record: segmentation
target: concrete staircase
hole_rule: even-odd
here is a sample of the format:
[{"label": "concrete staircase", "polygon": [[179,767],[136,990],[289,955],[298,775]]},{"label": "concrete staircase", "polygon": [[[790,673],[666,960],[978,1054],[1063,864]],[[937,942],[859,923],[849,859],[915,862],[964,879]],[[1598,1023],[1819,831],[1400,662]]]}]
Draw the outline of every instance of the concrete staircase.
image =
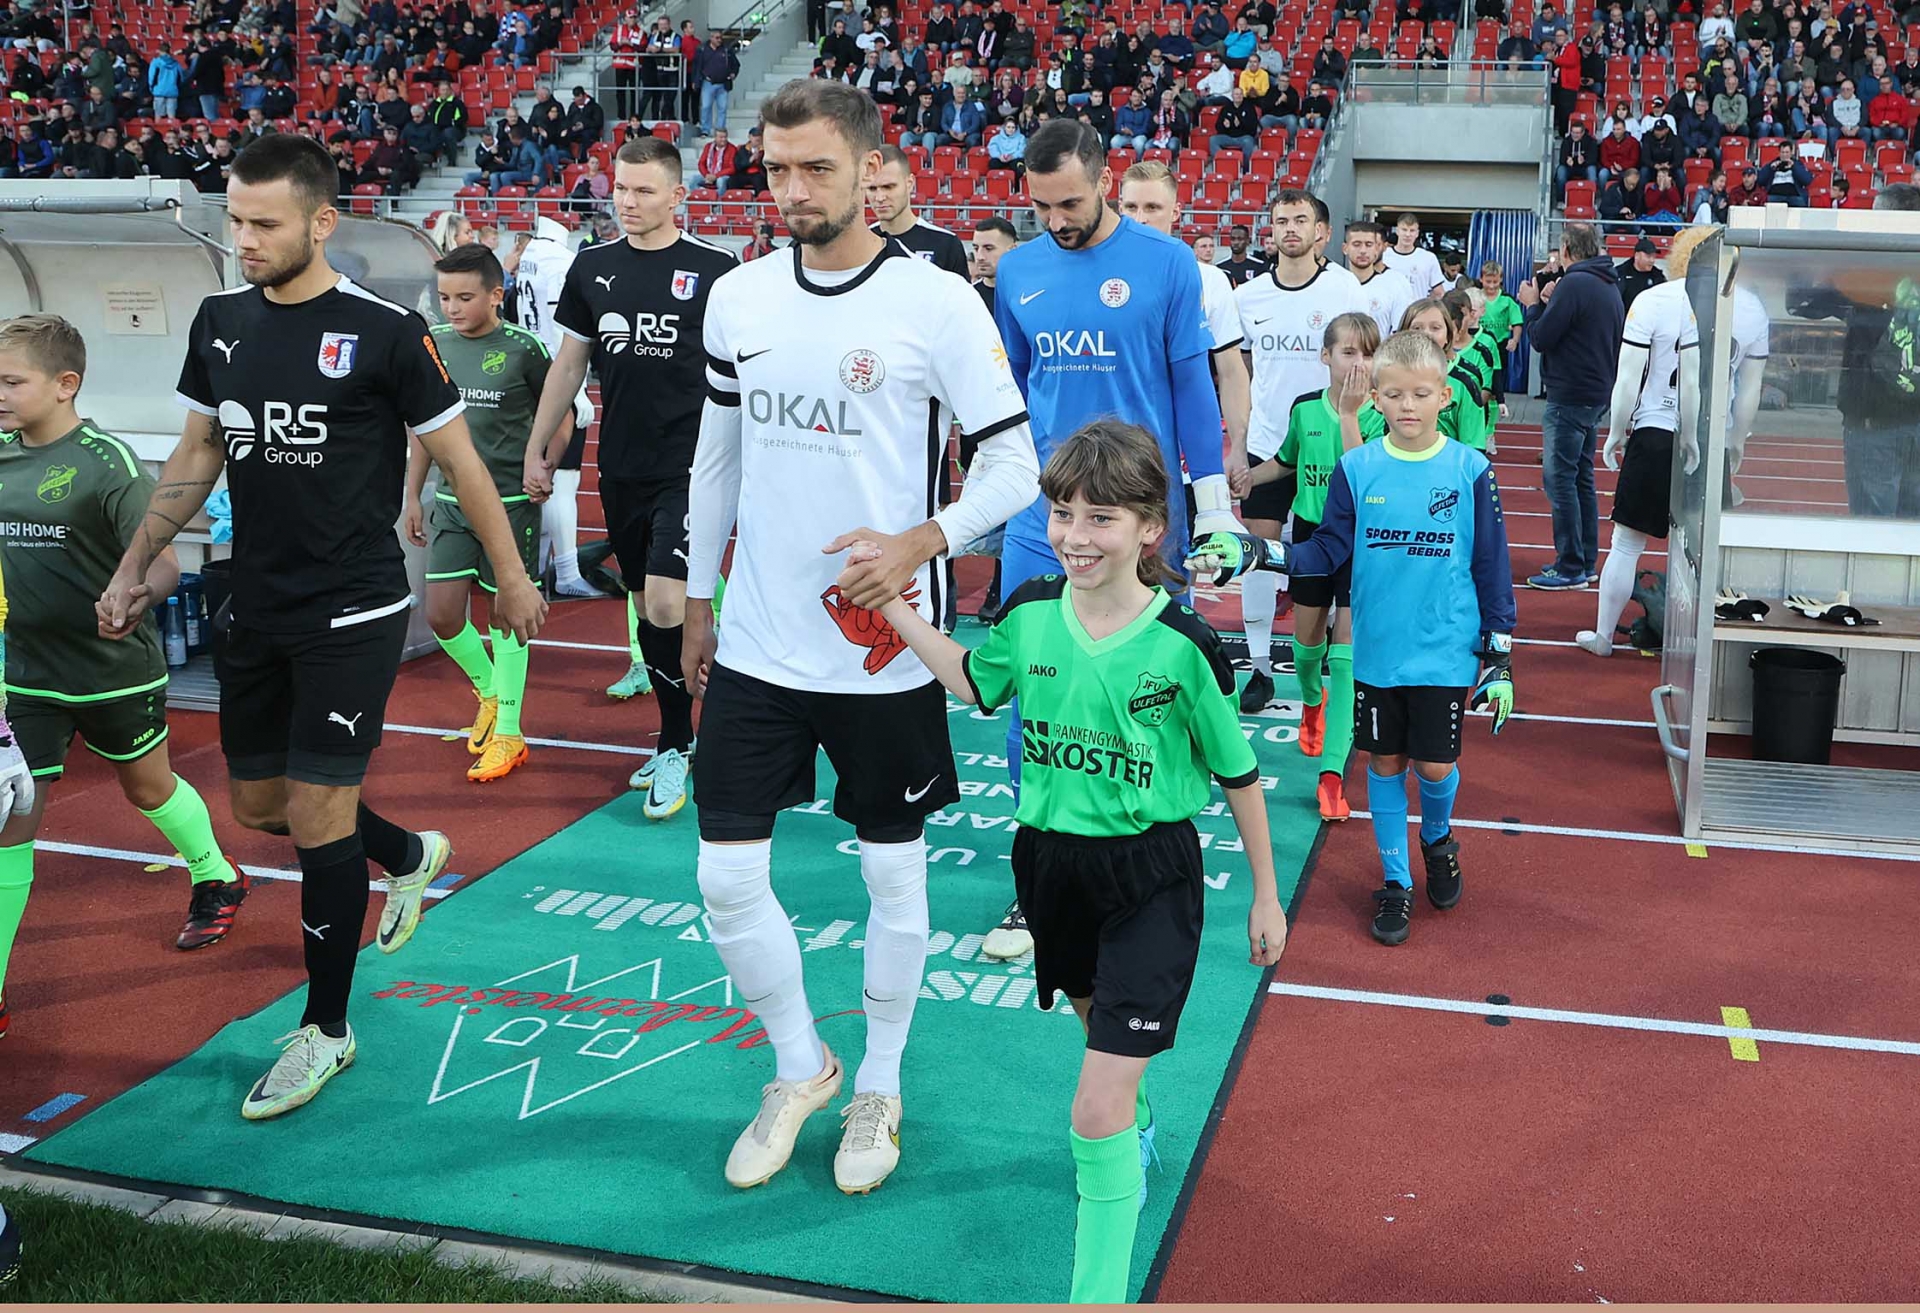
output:
[{"label": "concrete staircase", "polygon": [[[730,101],[728,119],[730,134],[737,143],[745,140],[747,129],[757,122],[761,103],[789,79],[811,75],[815,47],[802,41],[775,63],[768,73],[743,92],[737,84]],[[472,145],[468,145],[457,165],[442,165],[428,172],[412,192],[394,201],[390,216],[423,225],[433,214],[456,205],[454,192],[463,184],[464,174],[472,168]],[[604,52],[588,52],[579,63],[566,66],[551,79],[563,104],[571,100],[566,91],[577,83],[593,87],[611,58]],[[680,141],[685,175],[692,177],[699,150],[705,142],[697,136],[698,124],[689,124]],[[515,99],[524,116],[530,111],[534,96],[530,92]],[[476,130],[469,141],[478,141]]]}]

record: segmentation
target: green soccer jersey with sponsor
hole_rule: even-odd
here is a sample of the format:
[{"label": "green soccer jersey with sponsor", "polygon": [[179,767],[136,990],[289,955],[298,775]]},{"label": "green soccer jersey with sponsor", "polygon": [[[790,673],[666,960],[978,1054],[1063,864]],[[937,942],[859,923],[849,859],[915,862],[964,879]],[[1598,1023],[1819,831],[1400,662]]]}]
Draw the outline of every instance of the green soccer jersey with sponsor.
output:
[{"label": "green soccer jersey with sponsor", "polygon": [[1200,616],[1159,589],[1139,618],[1103,640],[1090,638],[1074,611],[1065,577],[1045,574],[1016,589],[984,644],[965,656],[964,670],[981,708],[996,709],[1018,696],[1022,723],[1021,785],[1016,818],[1021,826],[1091,838],[1137,835],[1155,824],[1190,820],[1210,801],[1213,776],[1230,788],[1257,780],[1256,762],[1231,700],[1235,677],[1215,634]]},{"label": "green soccer jersey with sponsor", "polygon": [[[466,403],[466,418],[474,447],[493,474],[496,487],[504,503],[528,501],[523,486],[525,456],[542,389],[550,366],[550,356],[540,337],[503,321],[493,332],[479,338],[467,338],[446,324],[432,326],[434,344]],[[444,469],[438,499],[456,501],[451,477]]]},{"label": "green soccer jersey with sponsor", "polygon": [[[1323,389],[1300,396],[1292,406],[1286,435],[1275,458],[1282,464],[1296,468],[1298,479],[1293,505],[1294,516],[1317,524],[1322,520],[1327,492],[1333,471],[1344,451],[1338,415]],[[1371,441],[1383,435],[1387,428],[1383,417],[1369,400],[1360,407],[1358,422],[1363,441]]]},{"label": "green soccer jersey with sponsor", "polygon": [[29,447],[17,433],[0,435],[0,544],[11,604],[7,625],[6,687],[9,693],[65,701],[95,701],[147,691],[165,684],[167,673],[158,638],[158,606],[133,634],[118,642],[99,637],[94,607],[144,518],[155,484],[127,444],[84,421],[75,429],[46,446]]},{"label": "green soccer jersey with sponsor", "polygon": [[1513,328],[1524,320],[1524,312],[1515,299],[1503,293],[1487,302],[1481,320],[1481,325],[1492,334],[1502,351],[1511,336]]}]

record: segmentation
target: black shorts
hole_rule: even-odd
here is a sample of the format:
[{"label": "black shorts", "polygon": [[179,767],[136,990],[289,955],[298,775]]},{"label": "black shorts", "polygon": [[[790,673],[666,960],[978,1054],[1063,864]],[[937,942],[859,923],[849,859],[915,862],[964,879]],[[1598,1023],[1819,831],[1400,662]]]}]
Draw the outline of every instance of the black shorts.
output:
[{"label": "black shorts", "polygon": [[644,481],[602,477],[599,485],[609,542],[619,561],[622,577],[630,591],[640,592],[644,576],[683,580],[687,578],[689,542],[689,480]]},{"label": "black shorts", "polygon": [[1471,689],[1436,686],[1375,686],[1356,681],[1355,748],[1373,754],[1394,756],[1405,755],[1417,761],[1440,763],[1457,761],[1461,753],[1461,733]]},{"label": "black shorts", "polygon": [[[1350,607],[1351,558],[1335,574],[1328,576],[1289,576],[1289,593],[1296,606],[1324,609],[1337,604],[1341,609]],[[1319,526],[1314,523],[1295,517],[1290,542],[1297,544],[1307,541]]]},{"label": "black shorts", "polygon": [[273,635],[232,623],[216,651],[216,674],[221,684],[220,719],[221,741],[232,779],[259,780],[284,777],[316,785],[345,788],[363,781],[370,755],[380,742],[386,704],[396,679],[409,624],[410,610],[403,610],[363,623],[298,635]]},{"label": "black shorts", "polygon": [[572,435],[556,468],[560,470],[574,471],[581,470],[587,436],[587,429],[578,425],[575,418],[570,414],[568,421],[572,426]]},{"label": "black shorts", "polygon": [[63,774],[65,761],[76,734],[95,755],[112,762],[123,763],[140,759],[165,742],[167,734],[165,682],[155,689],[97,702],[70,703],[18,693],[9,696],[6,713],[28,767],[35,779],[57,779]]},{"label": "black shorts", "polygon": [[[1256,485],[1240,503],[1241,518],[1266,520],[1283,524],[1291,511],[1298,484],[1297,472],[1287,474],[1276,480]],[[1257,468],[1272,462],[1276,457],[1253,459],[1250,467]]]},{"label": "black shorts", "polygon": [[1666,539],[1671,521],[1671,485],[1674,433],[1659,428],[1636,428],[1627,446],[1616,486],[1611,519],[1616,523],[1654,538]]},{"label": "black shorts", "polygon": [[1203,923],[1204,872],[1197,834],[1190,822],[1157,824],[1139,835],[1111,838],[1073,836],[1023,827],[1016,831],[1012,856],[1016,893],[1034,939],[1034,966],[1041,1007],[1052,1008],[1056,990],[1072,998],[1090,998],[1088,1048],[1128,1057],[1148,1057],[1171,1048],[1196,968]]},{"label": "black shorts", "polygon": [[958,800],[958,781],[947,730],[947,697],[937,680],[901,693],[853,694],[794,690],[715,665],[710,673],[693,764],[695,795],[701,811],[701,837],[713,842],[766,838],[766,834],[719,832],[736,827],[732,817],[767,823],[768,834],[774,813],[815,799],[817,753],[823,748],[837,776],[833,813],[869,836],[885,831],[919,832],[926,816]]}]

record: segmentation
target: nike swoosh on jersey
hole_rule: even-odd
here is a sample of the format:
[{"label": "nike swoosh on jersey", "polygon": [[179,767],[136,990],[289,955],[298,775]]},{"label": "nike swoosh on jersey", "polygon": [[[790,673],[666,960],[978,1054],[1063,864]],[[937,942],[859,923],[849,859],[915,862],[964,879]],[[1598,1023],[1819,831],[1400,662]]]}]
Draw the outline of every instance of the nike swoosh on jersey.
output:
[{"label": "nike swoosh on jersey", "polygon": [[1047,289],[1041,289],[1032,293],[1024,294],[1019,298],[1019,304],[1024,305],[1044,294]]},{"label": "nike swoosh on jersey", "polygon": [[769,352],[772,348],[768,348],[750,353],[743,351],[736,352],[736,363],[743,364]]}]

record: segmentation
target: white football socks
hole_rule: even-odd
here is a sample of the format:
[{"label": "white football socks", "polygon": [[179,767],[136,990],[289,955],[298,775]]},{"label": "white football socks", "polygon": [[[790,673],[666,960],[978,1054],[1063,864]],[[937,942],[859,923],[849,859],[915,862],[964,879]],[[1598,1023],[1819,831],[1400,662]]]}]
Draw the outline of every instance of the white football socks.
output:
[{"label": "white football socks", "polygon": [[770,884],[771,840],[740,844],[714,844],[701,840],[698,849],[698,882],[711,923],[712,941],[739,992],[742,1005],[755,1012],[775,1050],[778,1079],[797,1082],[813,1079],[825,1067],[825,1056],[804,990],[799,942],[789,918],[773,892]]},{"label": "white football socks", "polygon": [[543,547],[542,560],[550,552],[558,583],[579,582],[577,538],[578,509],[577,504],[581,475],[580,470],[556,470],[553,475],[553,493],[542,506],[542,532],[546,542]]},{"label": "white football socks", "polygon": [[899,1096],[901,1062],[924,972],[930,928],[927,895],[927,846],[923,835],[909,842],[888,844],[860,841],[862,875],[869,891],[871,907],[864,943],[864,1008],[867,1019],[866,1051],[855,1078],[855,1092]]},{"label": "white football socks", "polygon": [[1598,588],[1596,628],[1589,634],[1583,633],[1575,639],[1583,648],[1598,655],[1609,655],[1621,616],[1632,593],[1640,559],[1649,542],[1648,536],[1618,523],[1613,525],[1610,550],[1602,566]]},{"label": "white football socks", "polygon": [[1280,580],[1276,574],[1264,571],[1252,571],[1241,578],[1241,603],[1244,627],[1254,669],[1270,677],[1272,673],[1271,646]]}]

